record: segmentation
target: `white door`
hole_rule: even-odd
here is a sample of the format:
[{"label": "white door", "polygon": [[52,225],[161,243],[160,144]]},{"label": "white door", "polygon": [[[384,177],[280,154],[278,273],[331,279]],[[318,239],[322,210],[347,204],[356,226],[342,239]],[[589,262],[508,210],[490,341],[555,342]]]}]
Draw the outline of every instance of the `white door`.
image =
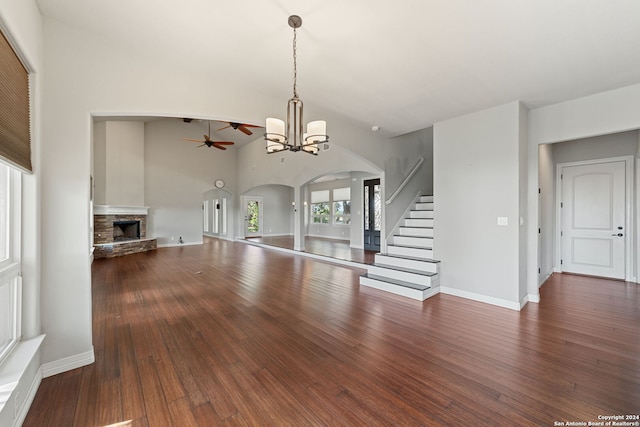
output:
[{"label": "white door", "polygon": [[263,216],[262,207],[262,197],[244,197],[245,230],[245,237],[255,237],[263,235],[262,229],[263,227],[262,221]]},{"label": "white door", "polygon": [[626,175],[624,160],[611,162],[562,167],[561,228],[561,271],[621,279],[625,279],[625,241],[627,232],[624,228],[626,223],[625,213]]}]

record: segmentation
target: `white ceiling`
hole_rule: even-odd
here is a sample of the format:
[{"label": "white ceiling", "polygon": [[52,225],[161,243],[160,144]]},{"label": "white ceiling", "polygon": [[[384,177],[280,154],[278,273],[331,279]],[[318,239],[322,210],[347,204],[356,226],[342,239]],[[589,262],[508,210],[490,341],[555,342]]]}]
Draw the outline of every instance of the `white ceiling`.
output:
[{"label": "white ceiling", "polygon": [[211,71],[212,76],[236,82],[254,96],[282,94],[290,97],[292,81],[292,29],[286,24],[289,14],[299,14],[304,22],[298,33],[298,89],[301,99],[319,109],[332,110],[361,123],[380,126],[394,135],[423,128],[442,120],[519,99],[530,109],[640,82],[640,0],[251,0],[233,1],[211,0],[120,0],[98,1],[76,0],[37,0],[42,14],[110,39],[123,47],[185,64],[185,74],[191,68]]}]

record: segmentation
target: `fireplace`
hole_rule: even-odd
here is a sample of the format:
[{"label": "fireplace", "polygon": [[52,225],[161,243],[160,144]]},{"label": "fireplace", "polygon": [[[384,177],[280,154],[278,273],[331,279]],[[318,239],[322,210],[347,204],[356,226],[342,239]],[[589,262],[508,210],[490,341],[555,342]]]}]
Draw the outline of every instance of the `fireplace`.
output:
[{"label": "fireplace", "polygon": [[113,222],[113,242],[120,241],[136,240],[140,239],[140,220],[119,220]]},{"label": "fireplace", "polygon": [[157,239],[147,237],[147,223],[148,207],[106,206],[97,204],[94,208],[94,250],[93,255],[95,259],[102,258],[108,258],[155,250],[157,246]]}]

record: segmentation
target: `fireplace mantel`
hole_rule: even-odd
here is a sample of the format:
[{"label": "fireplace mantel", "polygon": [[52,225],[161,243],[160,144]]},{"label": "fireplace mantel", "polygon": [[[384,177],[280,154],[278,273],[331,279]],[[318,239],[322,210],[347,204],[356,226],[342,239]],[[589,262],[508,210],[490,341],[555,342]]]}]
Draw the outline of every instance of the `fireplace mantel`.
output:
[{"label": "fireplace mantel", "polygon": [[149,207],[141,206],[125,206],[103,205],[94,205],[94,215],[148,215]]}]

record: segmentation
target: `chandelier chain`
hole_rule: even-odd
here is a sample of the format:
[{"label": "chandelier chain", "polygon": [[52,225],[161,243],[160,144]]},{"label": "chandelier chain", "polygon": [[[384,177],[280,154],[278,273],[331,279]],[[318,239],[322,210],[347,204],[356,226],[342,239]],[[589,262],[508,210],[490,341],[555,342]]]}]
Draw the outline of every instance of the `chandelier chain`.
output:
[{"label": "chandelier chain", "polygon": [[293,96],[294,98],[298,98],[297,87],[297,34],[295,26],[293,29],[294,36],[293,39]]}]

